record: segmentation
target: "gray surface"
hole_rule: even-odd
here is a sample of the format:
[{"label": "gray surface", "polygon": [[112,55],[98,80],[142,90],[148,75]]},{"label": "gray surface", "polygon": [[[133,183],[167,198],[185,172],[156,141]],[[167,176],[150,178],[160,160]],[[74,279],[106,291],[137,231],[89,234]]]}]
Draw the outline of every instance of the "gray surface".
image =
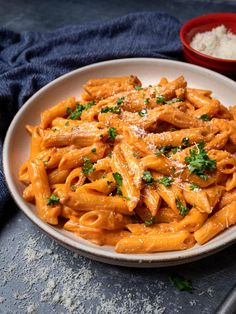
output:
[{"label": "gray surface", "polygon": [[[35,309],[35,313],[69,313],[70,301],[76,305],[74,313],[197,313],[213,313],[219,304],[236,282],[236,244],[213,256],[191,264],[165,269],[131,269],[105,265],[75,256],[67,250],[59,246],[55,242],[44,235],[17,209],[13,202],[9,202],[0,216],[1,235],[0,240],[0,313],[25,313]],[[7,1],[0,0],[0,26],[4,26],[13,30],[50,30],[64,25],[80,23],[97,19],[107,19],[135,11],[158,10],[168,12],[176,16],[183,22],[192,17],[206,13],[215,12],[236,12],[236,1],[230,1],[130,1],[71,1],[23,1],[19,0]],[[192,294],[177,291],[170,283],[168,277],[173,272],[183,275],[193,281],[194,290]],[[65,295],[68,285],[73,289]],[[58,297],[62,305],[54,304]]]}]

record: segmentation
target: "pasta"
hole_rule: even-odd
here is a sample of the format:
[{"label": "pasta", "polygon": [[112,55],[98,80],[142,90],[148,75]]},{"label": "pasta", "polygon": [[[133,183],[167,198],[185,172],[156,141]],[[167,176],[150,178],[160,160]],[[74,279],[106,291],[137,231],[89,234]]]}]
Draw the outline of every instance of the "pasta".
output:
[{"label": "pasta", "polygon": [[19,179],[24,186],[23,199],[36,205],[39,217],[49,224],[61,226],[67,231],[98,245],[112,245],[117,253],[150,253],[163,251],[184,250],[193,247],[196,243],[202,245],[236,223],[236,107],[227,108],[212,96],[212,91],[188,87],[185,78],[181,76],[172,81],[162,77],[160,82],[152,86],[144,87],[138,77],[132,76],[91,79],[86,83],[80,100],[71,97],[42,112],[40,122],[37,126],[27,125],[26,129],[31,137],[30,156],[19,169]]}]

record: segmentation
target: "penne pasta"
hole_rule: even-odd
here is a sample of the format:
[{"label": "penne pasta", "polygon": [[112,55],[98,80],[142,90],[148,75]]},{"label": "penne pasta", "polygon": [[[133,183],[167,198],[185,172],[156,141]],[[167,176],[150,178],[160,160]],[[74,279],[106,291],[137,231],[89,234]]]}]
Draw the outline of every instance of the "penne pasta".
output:
[{"label": "penne pasta", "polygon": [[145,87],[135,75],[121,77],[93,78],[86,83],[79,102],[75,97],[71,97],[42,112],[40,125],[27,125],[26,129],[31,138],[31,143],[29,156],[19,169],[18,178],[25,185],[22,190],[24,200],[36,205],[38,216],[45,222],[61,227],[79,237],[95,244],[114,246],[116,253],[149,253],[189,249],[196,243],[203,244],[210,240],[222,231],[236,223],[236,106],[227,108],[207,89],[189,87],[184,77],[180,76],[173,80],[163,77],[157,79],[155,84]]}]

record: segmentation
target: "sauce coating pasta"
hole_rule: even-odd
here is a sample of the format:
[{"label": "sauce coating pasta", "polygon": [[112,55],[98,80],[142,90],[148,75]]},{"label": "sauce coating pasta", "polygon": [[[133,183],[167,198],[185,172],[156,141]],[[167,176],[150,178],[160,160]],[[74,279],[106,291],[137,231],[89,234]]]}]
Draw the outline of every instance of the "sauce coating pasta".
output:
[{"label": "sauce coating pasta", "polygon": [[210,90],[189,88],[183,75],[170,82],[167,78],[161,78],[159,83],[144,88],[137,77],[132,76],[91,79],[86,83],[80,100],[71,97],[42,112],[40,124],[36,126],[27,125],[26,128],[32,139],[29,159],[19,168],[19,180],[26,186],[23,192],[24,199],[35,204],[40,218],[53,225],[63,225],[64,229],[98,245],[113,245],[117,253],[148,253],[189,249],[197,243],[204,244],[222,231],[236,223],[236,114],[236,106],[228,109],[218,100],[213,98]]}]

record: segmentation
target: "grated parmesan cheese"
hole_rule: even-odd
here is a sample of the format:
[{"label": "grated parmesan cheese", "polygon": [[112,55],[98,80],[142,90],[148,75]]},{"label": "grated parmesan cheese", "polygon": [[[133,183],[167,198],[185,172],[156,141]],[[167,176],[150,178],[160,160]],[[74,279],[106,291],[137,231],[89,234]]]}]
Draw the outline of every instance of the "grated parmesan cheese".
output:
[{"label": "grated parmesan cheese", "polygon": [[236,60],[236,35],[232,34],[223,24],[209,31],[201,33],[197,33],[193,38],[190,44],[192,48],[200,52],[214,57],[226,59]]}]

